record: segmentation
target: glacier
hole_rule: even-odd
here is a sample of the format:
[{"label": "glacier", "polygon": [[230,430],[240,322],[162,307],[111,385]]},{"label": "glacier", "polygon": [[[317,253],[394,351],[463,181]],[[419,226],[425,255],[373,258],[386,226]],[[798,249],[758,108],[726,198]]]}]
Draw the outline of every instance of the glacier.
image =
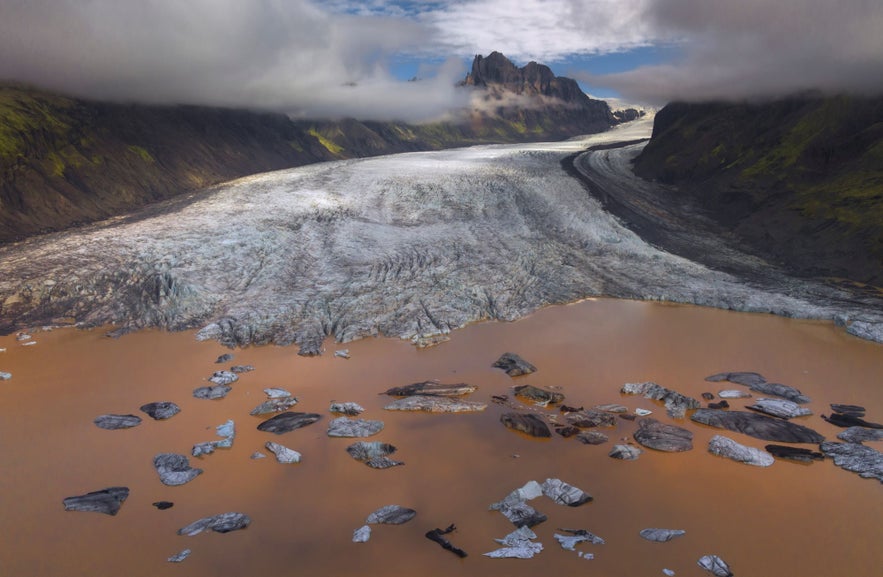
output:
[{"label": "glacier", "polygon": [[417,342],[484,319],[514,320],[547,305],[600,296],[671,301],[806,318],[830,319],[864,328],[866,338],[883,341],[883,316],[862,302],[833,302],[793,290],[802,280],[758,285],[735,272],[716,269],[650,245],[604,209],[580,181],[563,170],[560,161],[591,146],[648,138],[653,124],[647,118],[620,126],[608,132],[557,143],[484,146],[325,163],[245,177],[108,221],[0,247],[0,322],[7,330],[71,319],[84,326],[115,324],[119,333],[148,326],[176,330],[196,328],[199,339],[215,339],[228,346],[297,343],[303,354],[318,354],[327,335],[342,343],[370,335],[395,336]]}]

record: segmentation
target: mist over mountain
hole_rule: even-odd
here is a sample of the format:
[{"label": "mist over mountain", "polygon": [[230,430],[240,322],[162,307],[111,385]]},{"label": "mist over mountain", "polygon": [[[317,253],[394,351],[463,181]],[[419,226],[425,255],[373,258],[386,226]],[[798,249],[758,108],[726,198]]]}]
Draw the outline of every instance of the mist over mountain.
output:
[{"label": "mist over mountain", "polygon": [[13,84],[0,85],[0,243],[116,215],[150,202],[168,198],[240,176],[320,161],[475,144],[551,140],[602,131],[620,122],[605,102],[588,98],[573,80],[554,76],[549,68],[533,62],[520,69],[498,52],[487,57],[477,56],[471,71],[455,89],[469,105],[452,113],[449,121],[419,124],[342,119],[330,120],[299,120],[280,114],[234,109],[176,105],[168,106],[89,101]]}]

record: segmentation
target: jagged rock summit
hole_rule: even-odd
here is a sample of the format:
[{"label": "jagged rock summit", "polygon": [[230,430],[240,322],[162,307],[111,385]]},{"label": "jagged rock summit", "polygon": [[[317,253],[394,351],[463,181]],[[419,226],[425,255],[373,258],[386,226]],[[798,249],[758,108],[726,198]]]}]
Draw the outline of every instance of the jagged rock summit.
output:
[{"label": "jagged rock summit", "polygon": [[559,135],[598,132],[620,122],[605,101],[591,99],[581,89],[576,81],[570,78],[556,76],[549,67],[532,61],[520,68],[499,52],[494,51],[489,56],[476,55],[470,72],[460,85],[476,88],[472,101],[471,125],[475,126],[498,120],[505,120],[526,136],[535,133],[551,133]]},{"label": "jagged rock summit", "polygon": [[533,96],[538,95],[556,98],[568,103],[588,103],[593,101],[580,88],[575,80],[565,77],[557,77],[548,66],[532,61],[520,68],[499,52],[494,51],[486,57],[477,54],[473,60],[472,69],[462,84],[469,86],[475,86],[487,88],[499,85],[516,94]]}]

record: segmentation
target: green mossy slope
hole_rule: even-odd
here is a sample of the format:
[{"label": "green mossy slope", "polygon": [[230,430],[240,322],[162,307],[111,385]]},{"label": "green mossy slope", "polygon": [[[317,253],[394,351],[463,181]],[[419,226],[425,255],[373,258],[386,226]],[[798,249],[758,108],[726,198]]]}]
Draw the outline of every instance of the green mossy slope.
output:
[{"label": "green mossy slope", "polygon": [[762,253],[769,254],[790,269],[805,275],[837,277],[883,286],[883,99],[840,96],[796,98],[764,103],[670,104],[657,114],[652,138],[634,165],[639,175],[674,185]]}]

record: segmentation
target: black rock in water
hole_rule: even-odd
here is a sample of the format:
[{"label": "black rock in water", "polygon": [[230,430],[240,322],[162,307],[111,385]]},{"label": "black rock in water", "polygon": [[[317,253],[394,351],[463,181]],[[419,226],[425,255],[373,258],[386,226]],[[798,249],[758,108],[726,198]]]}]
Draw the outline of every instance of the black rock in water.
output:
[{"label": "black rock in water", "polygon": [[745,434],[759,439],[777,442],[798,443],[811,443],[816,444],[824,441],[824,436],[807,427],[761,414],[744,411],[728,411],[709,409],[699,409],[690,417],[693,421],[711,426]]},{"label": "black rock in water", "polygon": [[727,372],[723,373],[720,373],[706,377],[705,380],[709,382],[717,382],[726,381],[739,384],[750,387],[757,384],[761,384],[767,382],[763,376],[755,372]]},{"label": "black rock in water", "polygon": [[531,436],[545,438],[551,437],[551,432],[546,422],[534,414],[510,413],[506,413],[501,416],[500,420],[507,428],[523,432]]},{"label": "black rock in water", "polygon": [[163,484],[171,486],[176,486],[185,484],[193,479],[204,471],[201,469],[190,467],[189,460],[186,456],[172,453],[163,453],[155,456],[153,462],[155,468]]},{"label": "black rock in water", "polygon": [[235,374],[240,374],[250,372],[255,370],[255,367],[251,365],[235,365],[230,367],[230,371]]},{"label": "black rock in water", "polygon": [[416,511],[412,509],[403,507],[396,505],[389,505],[380,508],[370,514],[366,520],[366,524],[390,524],[397,525],[406,523],[416,516]]},{"label": "black rock in water", "polygon": [[710,401],[714,399],[714,394],[713,394],[709,392],[703,392],[701,395],[702,398],[707,401]]},{"label": "black rock in water", "polygon": [[580,429],[576,427],[572,426],[558,426],[555,428],[555,432],[563,437],[567,438],[578,435],[580,433]]},{"label": "black rock in water", "polygon": [[463,383],[457,384],[443,384],[433,381],[425,381],[404,386],[391,388],[384,392],[386,395],[403,397],[416,395],[454,397],[472,393],[478,390],[476,386]]},{"label": "black rock in water", "polygon": [[821,453],[812,451],[808,449],[781,445],[770,444],[765,446],[765,450],[777,458],[786,459],[803,462],[811,462],[814,460],[823,460],[825,456]]},{"label": "black rock in water", "polygon": [[153,506],[160,510],[166,510],[174,506],[174,503],[169,501],[158,501],[152,503]]},{"label": "black rock in water", "polygon": [[465,558],[468,554],[464,551],[454,546],[446,539],[443,536],[456,530],[455,524],[451,524],[445,530],[438,528],[426,532],[425,537],[439,544],[444,549],[450,551],[461,558]]},{"label": "black rock in water", "polygon": [[836,426],[845,428],[852,427],[861,427],[873,429],[883,429],[883,424],[875,423],[866,421],[863,419],[849,414],[833,413],[830,417],[825,415],[820,415],[824,420]]},{"label": "black rock in water", "polygon": [[233,388],[228,385],[216,385],[212,386],[207,386],[199,387],[193,390],[193,395],[195,398],[212,400],[224,398]]},{"label": "black rock in water", "polygon": [[608,441],[609,437],[603,433],[595,431],[584,431],[579,433],[576,437],[581,443],[589,445],[599,445]]},{"label": "black rock in water", "polygon": [[233,354],[227,353],[221,355],[216,359],[215,363],[218,364],[226,363],[234,358]]},{"label": "black rock in water", "polygon": [[851,404],[830,404],[830,407],[833,412],[858,417],[864,417],[866,413],[865,407]]},{"label": "black rock in water", "polygon": [[506,352],[498,360],[494,362],[493,366],[504,370],[508,375],[513,377],[517,376],[530,374],[536,372],[536,367],[523,359],[518,354]]},{"label": "black rock in water", "polygon": [[616,414],[590,409],[577,412],[568,413],[565,417],[567,423],[574,427],[583,429],[587,428],[604,427],[614,427],[616,423]]},{"label": "black rock in water", "polygon": [[64,507],[66,511],[98,512],[113,516],[117,514],[122,504],[129,495],[129,488],[125,487],[111,487],[88,493],[83,495],[68,497],[63,500]]},{"label": "black rock in water", "polygon": [[664,424],[652,418],[644,418],[638,424],[638,430],[633,434],[635,441],[646,447],[665,452],[681,452],[693,449],[692,443],[693,435],[689,430],[673,425]]},{"label": "black rock in water", "polygon": [[281,434],[289,432],[299,428],[305,427],[314,423],[321,419],[321,415],[313,413],[293,412],[286,412],[275,416],[263,422],[257,426],[258,430],[277,434]]},{"label": "black rock in water", "polygon": [[528,400],[538,405],[557,404],[563,402],[565,397],[562,393],[546,390],[530,385],[520,385],[513,388],[516,397]]},{"label": "black rock in water", "polygon": [[808,403],[812,400],[808,396],[804,395],[796,388],[786,385],[778,383],[763,383],[750,386],[750,390],[780,397],[795,403],[804,404]]},{"label": "black rock in water", "polygon": [[729,403],[726,399],[722,399],[720,402],[712,403],[708,403],[708,408],[711,409],[726,409],[730,407]]},{"label": "black rock in water", "polygon": [[144,412],[153,419],[158,420],[164,420],[170,418],[180,412],[180,407],[172,402],[153,402],[141,406],[140,410]]},{"label": "black rock in water", "polygon": [[251,520],[248,516],[242,513],[233,512],[230,512],[200,519],[178,530],[179,535],[193,536],[207,530],[209,530],[220,533],[225,533],[246,528],[250,524]]},{"label": "black rock in water", "polygon": [[94,424],[100,428],[110,430],[114,430],[131,428],[139,425],[143,421],[140,417],[130,414],[123,415],[119,414],[106,414],[98,416],[93,420]]}]

